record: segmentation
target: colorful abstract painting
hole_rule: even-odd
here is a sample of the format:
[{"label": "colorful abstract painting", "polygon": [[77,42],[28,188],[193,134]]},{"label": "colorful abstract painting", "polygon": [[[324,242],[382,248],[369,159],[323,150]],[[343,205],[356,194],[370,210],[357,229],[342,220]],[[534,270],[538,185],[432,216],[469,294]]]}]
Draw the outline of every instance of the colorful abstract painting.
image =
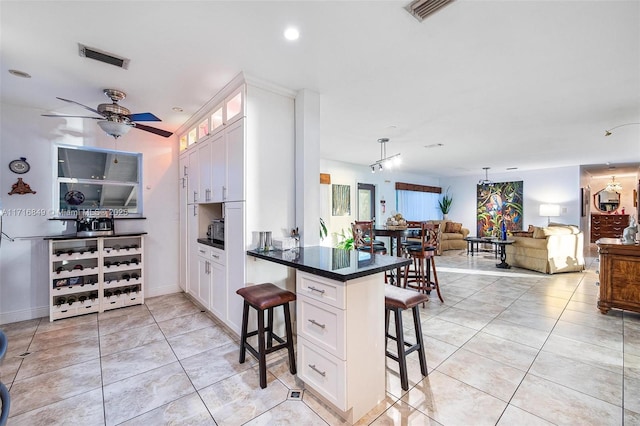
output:
[{"label": "colorful abstract painting", "polygon": [[517,231],[523,229],[522,219],[523,215],[522,202],[523,204],[523,181],[517,181],[513,182],[507,182],[495,183],[492,185],[477,185],[477,236],[492,236],[496,237],[500,236],[500,229],[501,223],[504,219],[506,225],[507,231]]}]

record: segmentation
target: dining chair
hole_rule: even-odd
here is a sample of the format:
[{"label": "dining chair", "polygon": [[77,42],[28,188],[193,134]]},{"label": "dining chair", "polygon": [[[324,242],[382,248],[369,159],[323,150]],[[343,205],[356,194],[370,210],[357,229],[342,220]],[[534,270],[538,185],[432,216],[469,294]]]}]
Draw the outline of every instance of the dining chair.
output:
[{"label": "dining chair", "polygon": [[444,302],[440,291],[436,268],[435,257],[437,249],[439,236],[439,224],[433,224],[424,222],[414,223],[408,223],[408,227],[412,226],[418,230],[418,234],[415,243],[408,243],[405,249],[409,257],[413,259],[413,270],[410,271],[411,267],[405,268],[404,281],[404,287],[413,288],[430,295],[431,290],[435,289],[441,302]]},{"label": "dining chair", "polygon": [[354,248],[358,250],[379,254],[386,254],[386,248],[382,242],[375,240],[374,233],[374,225],[373,221],[357,221],[352,223],[352,232],[354,240]]}]

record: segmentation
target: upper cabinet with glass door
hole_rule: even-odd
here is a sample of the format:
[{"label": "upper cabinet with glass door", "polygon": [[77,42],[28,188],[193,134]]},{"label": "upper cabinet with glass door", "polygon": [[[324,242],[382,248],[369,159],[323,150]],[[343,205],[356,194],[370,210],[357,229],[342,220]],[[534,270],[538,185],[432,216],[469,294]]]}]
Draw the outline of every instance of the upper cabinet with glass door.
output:
[{"label": "upper cabinet with glass door", "polygon": [[181,151],[185,150],[209,135],[217,132],[232,123],[245,116],[245,96],[246,86],[242,84],[234,90],[212,109],[199,124],[191,129],[179,138]]},{"label": "upper cabinet with glass door", "polygon": [[224,100],[222,103],[215,107],[210,117],[211,129],[212,133],[214,133],[222,128],[226,125],[230,124],[245,116],[245,85],[241,85],[229,95]]}]

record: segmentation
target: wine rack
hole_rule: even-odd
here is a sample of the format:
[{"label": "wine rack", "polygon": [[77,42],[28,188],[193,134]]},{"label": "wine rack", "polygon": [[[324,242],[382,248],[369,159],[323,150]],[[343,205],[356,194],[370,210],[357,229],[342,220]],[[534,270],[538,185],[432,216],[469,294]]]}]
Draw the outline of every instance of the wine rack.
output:
[{"label": "wine rack", "polygon": [[49,239],[50,287],[50,321],[91,313],[99,312],[144,303],[143,235],[125,236],[61,239]]}]

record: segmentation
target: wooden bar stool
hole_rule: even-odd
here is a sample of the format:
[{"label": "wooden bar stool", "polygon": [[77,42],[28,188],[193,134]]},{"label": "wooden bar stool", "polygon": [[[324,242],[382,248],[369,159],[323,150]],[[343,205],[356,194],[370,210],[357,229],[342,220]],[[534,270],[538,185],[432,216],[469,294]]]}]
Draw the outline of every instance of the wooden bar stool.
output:
[{"label": "wooden bar stool", "polygon": [[[403,390],[408,390],[408,380],[406,356],[414,351],[418,351],[421,372],[423,376],[427,376],[427,367],[419,313],[419,305],[429,300],[428,296],[423,293],[388,285],[385,285],[385,346],[386,356],[398,362],[399,363],[401,384]],[[417,342],[413,345],[404,341],[402,318],[402,311],[406,309],[412,309],[414,325]],[[387,339],[395,340],[397,344],[397,356],[386,350]],[[389,319],[391,311],[394,313],[395,329],[396,336],[389,335]]]},{"label": "wooden bar stool", "polygon": [[[267,385],[266,374],[266,355],[281,349],[288,349],[289,369],[292,374],[297,374],[292,334],[292,328],[290,315],[289,302],[296,300],[296,295],[289,291],[282,289],[271,283],[265,283],[241,288],[235,292],[244,298],[243,318],[242,323],[240,349],[239,362],[244,363],[247,349],[259,362],[260,387],[264,389]],[[273,333],[273,309],[281,305],[284,310],[284,315],[286,335],[286,341]],[[257,331],[247,332],[249,311],[249,305],[257,310],[258,327]],[[251,346],[246,339],[258,334],[258,350]],[[266,309],[268,318],[266,329],[264,322],[264,313]],[[275,339],[279,344],[273,345]],[[265,332],[266,334],[266,345],[265,342]]]},{"label": "wooden bar stool", "polygon": [[[405,276],[404,287],[409,287],[430,294],[431,290],[435,289],[441,302],[444,302],[441,294],[436,270],[435,257],[439,243],[439,224],[430,224],[423,222],[416,222],[416,226],[419,230],[419,241],[406,247],[409,257],[413,259],[414,270],[410,276],[409,266],[405,270]],[[410,228],[412,223],[410,221]]]}]

